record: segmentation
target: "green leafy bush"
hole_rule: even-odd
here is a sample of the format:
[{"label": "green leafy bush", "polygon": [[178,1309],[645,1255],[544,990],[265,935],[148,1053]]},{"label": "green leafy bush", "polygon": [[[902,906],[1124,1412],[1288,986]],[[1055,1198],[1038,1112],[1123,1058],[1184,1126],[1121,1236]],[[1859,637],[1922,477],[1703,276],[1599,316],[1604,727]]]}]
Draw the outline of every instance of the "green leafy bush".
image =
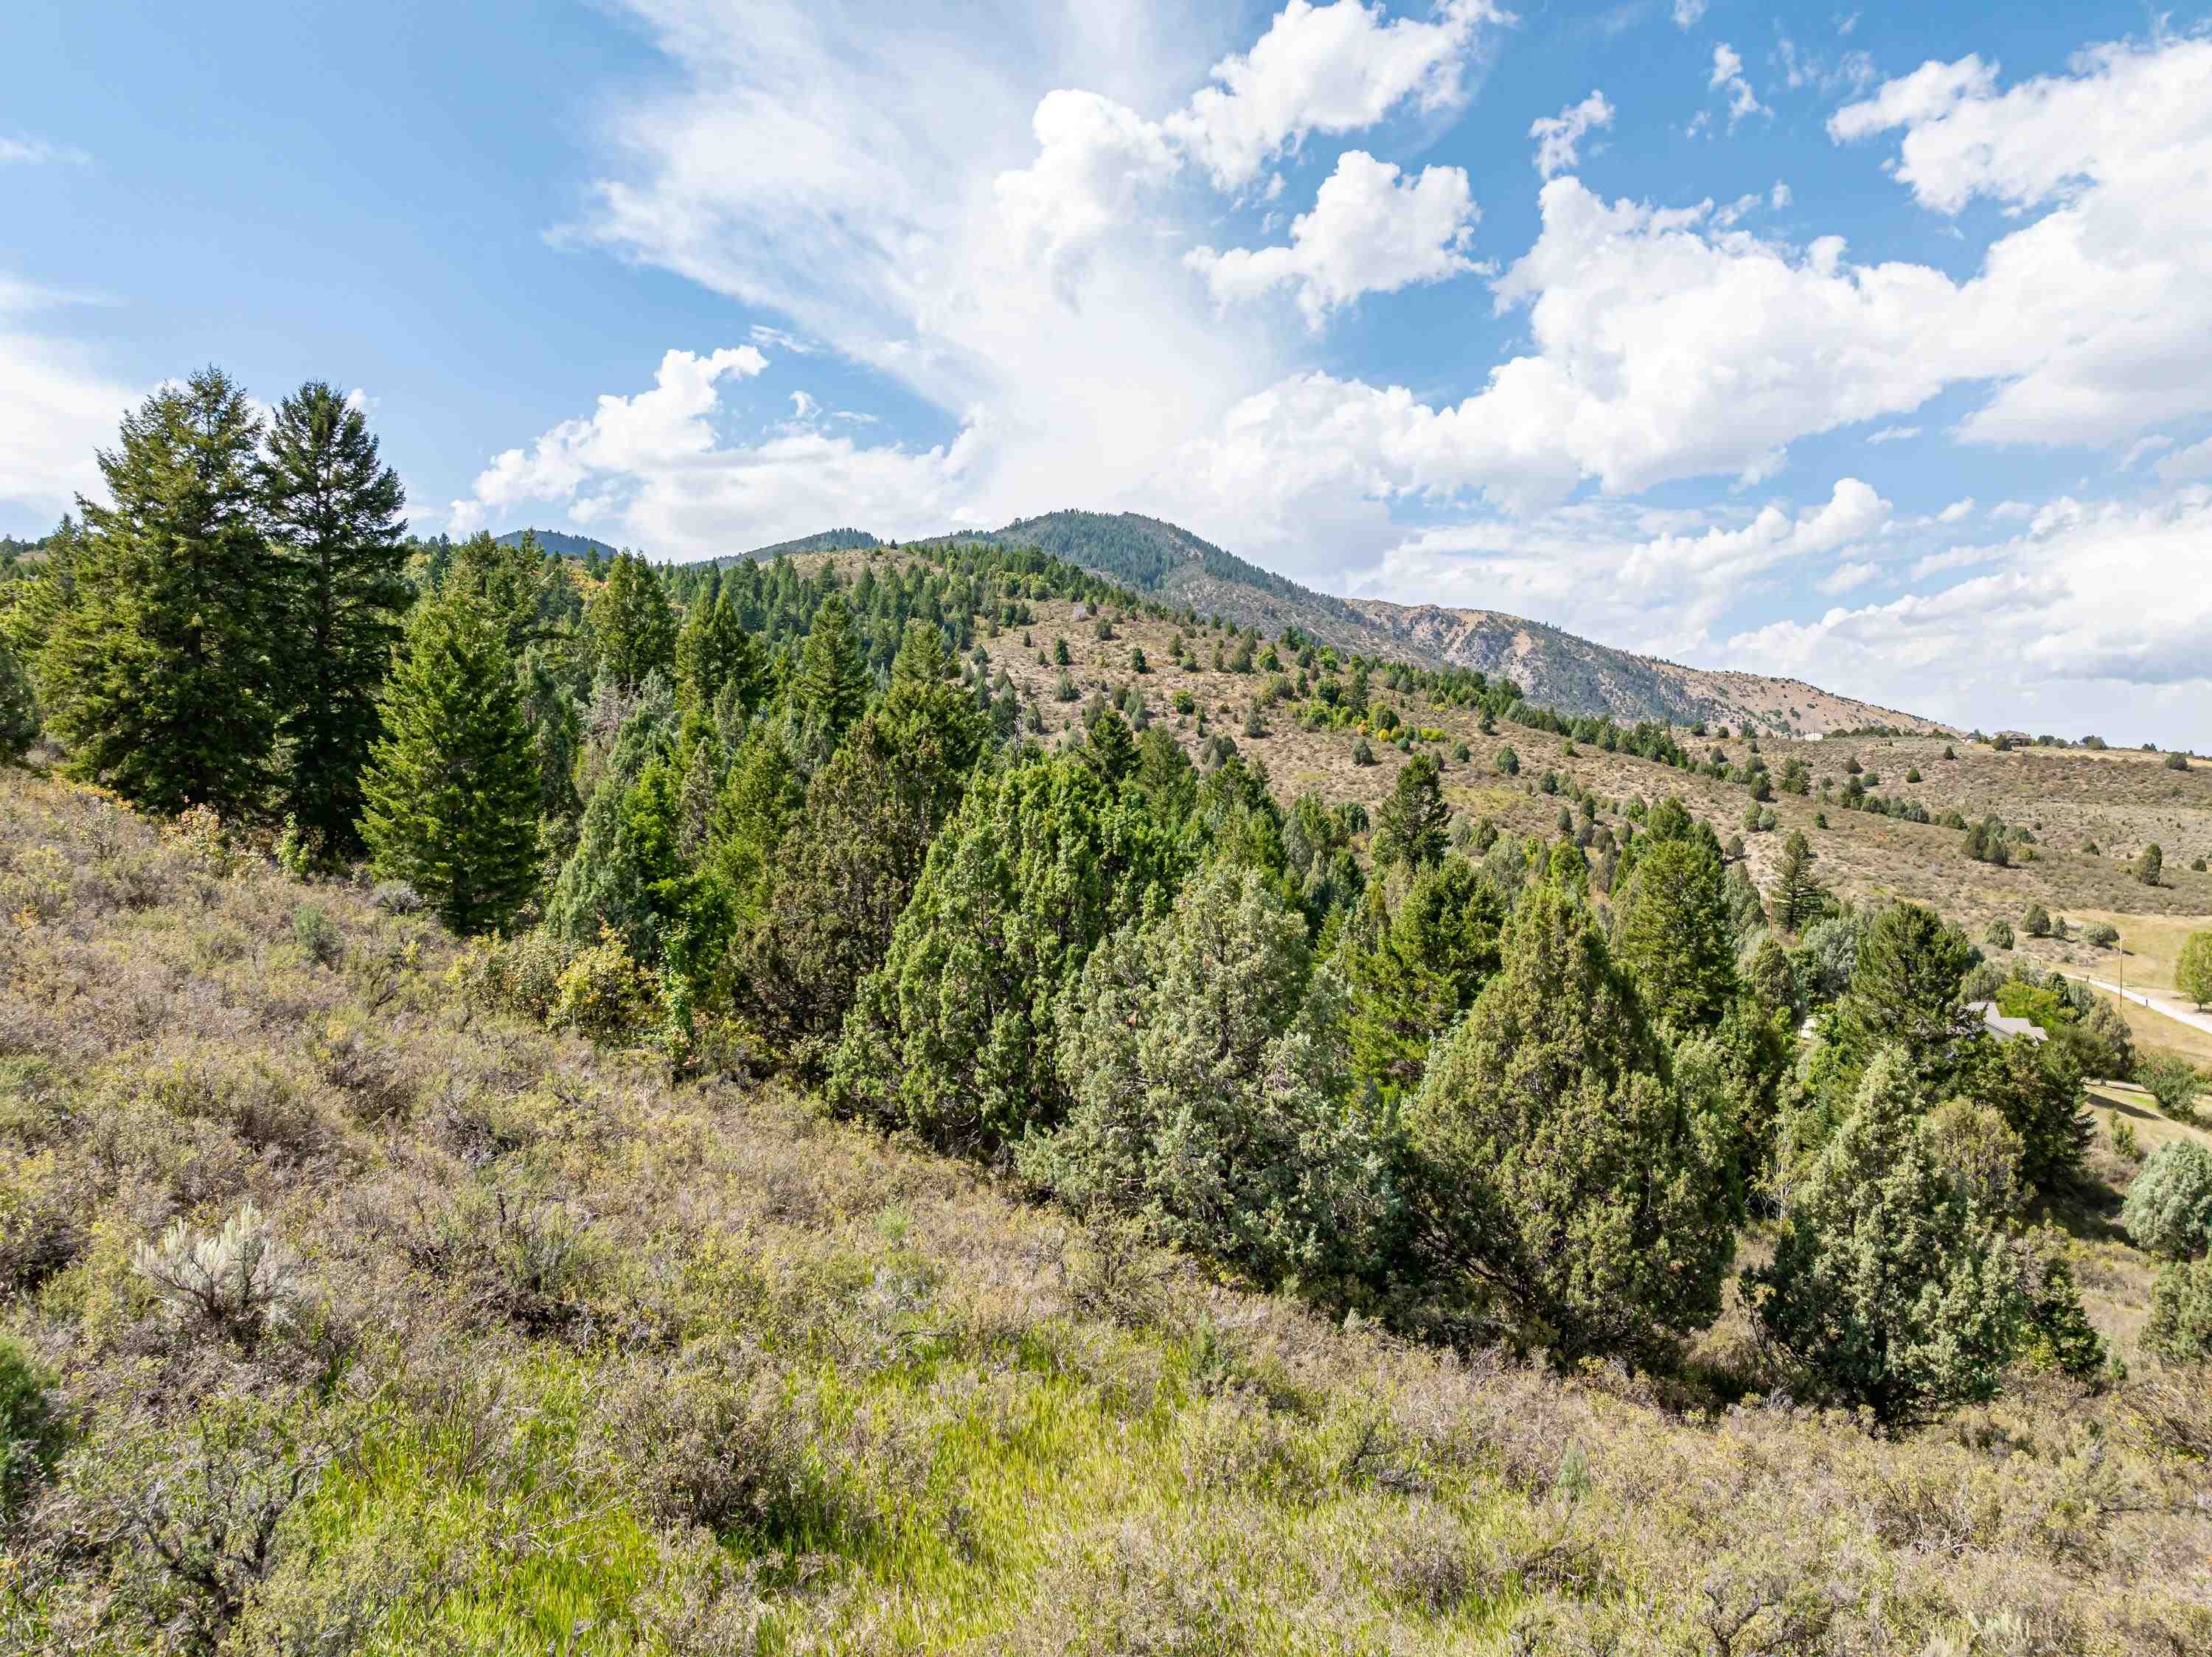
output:
[{"label": "green leafy bush", "polygon": [[2212,1255],[2172,1264],[2161,1269],[2154,1285],[2152,1311],[2142,1336],[2144,1346],[2179,1363],[2212,1358]]},{"label": "green leafy bush", "polygon": [[2181,1258],[2212,1252],[2212,1149],[2190,1140],[2175,1140],[2160,1146],[2146,1160],[2129,1186],[2122,1212],[2123,1222],[2138,1246],[2154,1253]]}]

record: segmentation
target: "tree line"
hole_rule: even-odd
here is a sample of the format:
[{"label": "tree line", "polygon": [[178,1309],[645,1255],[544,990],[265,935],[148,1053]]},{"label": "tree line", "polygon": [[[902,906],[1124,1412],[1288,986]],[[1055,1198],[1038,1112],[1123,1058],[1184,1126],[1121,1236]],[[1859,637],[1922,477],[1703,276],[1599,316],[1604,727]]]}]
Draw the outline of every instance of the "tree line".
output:
[{"label": "tree line", "polygon": [[[1246,1277],[1426,1337],[1668,1367],[1720,1313],[1742,1228],[1764,1216],[1781,1228],[1773,1261],[1745,1275],[1746,1301],[1799,1386],[1905,1422],[1991,1392],[2023,1358],[2092,1374],[2104,1363],[2053,1235],[2028,1217],[2081,1164],[2086,1040],[1998,1043],[1966,1007],[1972,947],[1924,908],[1853,911],[1820,887],[1809,845],[1793,835],[1777,891],[1759,894],[1706,824],[1671,798],[1635,813],[1597,880],[1568,810],[1555,840],[1455,827],[1433,753],[1412,753],[1376,812],[1310,794],[1283,805],[1264,771],[1217,736],[1198,758],[1143,697],[1094,699],[1053,746],[1000,657],[1036,650],[1036,605],[1075,600],[1107,627],[1146,603],[1037,550],[962,542],[919,560],[882,548],[805,576],[788,560],[665,570],[626,553],[594,577],[523,539],[407,540],[398,486],[356,408],[310,384],[263,423],[235,386],[213,369],[148,400],[101,461],[110,497],[52,539],[41,569],[9,586],[5,633],[70,770],[159,813],[202,810],[270,832],[303,871],[367,864],[397,905],[424,901],[477,943],[463,968],[476,995],[601,1040],[655,1045],[682,1067],[792,1076],[843,1115],[971,1156],[1086,1217],[1133,1225]],[[1305,680],[1311,708],[1369,710],[1377,685],[1684,767],[1692,763],[1666,728],[1558,719],[1482,675],[1373,662],[1150,607]]]}]

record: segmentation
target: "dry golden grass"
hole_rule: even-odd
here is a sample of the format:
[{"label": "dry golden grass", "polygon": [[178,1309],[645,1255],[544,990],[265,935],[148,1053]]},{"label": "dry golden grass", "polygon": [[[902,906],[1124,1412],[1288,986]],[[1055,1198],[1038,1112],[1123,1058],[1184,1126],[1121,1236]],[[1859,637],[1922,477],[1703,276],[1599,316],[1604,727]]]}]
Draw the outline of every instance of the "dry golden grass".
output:
[{"label": "dry golden grass", "polygon": [[2183,1057],[2200,1065],[2212,1069],[2212,1035],[2132,1002],[2123,1002],[2107,992],[2097,991],[2103,998],[2118,1007],[2133,1035],[2140,1053],[2167,1053]]}]

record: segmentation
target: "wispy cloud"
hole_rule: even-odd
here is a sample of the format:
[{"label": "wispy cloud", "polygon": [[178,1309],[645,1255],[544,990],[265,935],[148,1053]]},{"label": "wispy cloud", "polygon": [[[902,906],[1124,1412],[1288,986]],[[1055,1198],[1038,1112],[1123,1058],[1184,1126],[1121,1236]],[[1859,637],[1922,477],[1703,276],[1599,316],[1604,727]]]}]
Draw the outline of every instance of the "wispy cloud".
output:
[{"label": "wispy cloud", "polygon": [[88,165],[91,161],[90,154],[76,147],[40,138],[0,136],[0,165]]}]

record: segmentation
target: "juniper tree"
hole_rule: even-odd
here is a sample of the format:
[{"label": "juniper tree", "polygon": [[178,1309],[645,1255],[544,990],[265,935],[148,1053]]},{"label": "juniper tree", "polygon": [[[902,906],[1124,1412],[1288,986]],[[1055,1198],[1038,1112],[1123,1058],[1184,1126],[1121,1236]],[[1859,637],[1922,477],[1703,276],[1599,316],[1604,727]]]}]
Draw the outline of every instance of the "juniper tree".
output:
[{"label": "juniper tree", "polygon": [[1929,908],[1900,903],[1880,912],[1861,934],[1849,989],[1838,1004],[1838,1025],[1854,1078],[1881,1048],[1900,1047],[1923,1081],[1940,1089],[1958,1075],[1969,1059],[1972,1045],[1980,1039],[1976,1021],[1965,1012],[1961,984],[1972,952],[1964,936]]},{"label": "juniper tree", "polygon": [[1440,1281],[1459,1285],[1523,1340],[1549,1345],[1562,1358],[1607,1353],[1652,1356],[1716,1316],[1735,1236],[1728,1195],[1732,1128],[1674,1091],[1632,982],[1612,960],[1587,905],[1545,884],[1524,893],[1507,932],[1502,966],[1434,1056],[1406,1123],[1413,1155],[1419,1250]]},{"label": "juniper tree", "polygon": [[791,713],[799,753],[809,767],[823,764],[865,707],[871,685],[865,654],[845,600],[833,593],[816,611],[790,688]]},{"label": "juniper tree", "polygon": [[2130,1183],[2122,1212],[2122,1222],[2138,1246],[2149,1252],[2178,1259],[2212,1252],[2212,1148],[2189,1140],[2174,1140],[2154,1149]]},{"label": "juniper tree", "polygon": [[738,1002],[771,1047],[805,1070],[813,1070],[836,1035],[860,980],[881,963],[932,843],[957,806],[983,743],[982,719],[957,681],[946,676],[951,661],[935,624],[913,620],[894,666],[892,687],[862,718],[807,788],[804,808],[784,834],[769,874],[770,898],[736,939],[732,966]]},{"label": "juniper tree", "polygon": [[1382,886],[1369,889],[1375,936],[1364,946],[1353,939],[1348,954],[1351,1049],[1358,1078],[1388,1100],[1409,1100],[1416,1095],[1433,1045],[1466,1011],[1499,964],[1500,939],[1508,906],[1493,881],[1459,858],[1449,858],[1416,877],[1392,911],[1384,910]]},{"label": "juniper tree", "polygon": [[540,862],[537,826],[541,784],[514,664],[493,612],[480,600],[451,588],[416,606],[380,705],[381,732],[363,779],[365,809],[360,824],[378,872],[415,886],[456,932],[472,933],[502,926],[535,888]]},{"label": "juniper tree", "polygon": [[805,787],[778,731],[763,722],[750,728],[729,761],[728,773],[714,809],[708,861],[739,935],[764,915],[769,899],[777,853],[788,825],[805,802]]},{"label": "juniper tree", "polygon": [[941,1142],[976,1149],[995,1146],[1058,1118],[1066,1100],[1052,1065],[1060,998],[1101,938],[1130,919],[1163,911],[1187,853],[1137,790],[1118,791],[1077,757],[1036,758],[997,775],[979,777],[933,847],[882,965],[862,983],[832,1062],[830,1096],[842,1109],[920,1130]]},{"label": "juniper tree", "polygon": [[1719,864],[1698,842],[1683,839],[1659,844],[1643,859],[1615,904],[1614,957],[1636,981],[1645,1005],[1654,1016],[1681,1030],[1716,1022],[1736,991],[1735,953]]},{"label": "juniper tree", "polygon": [[72,773],[106,783],[150,810],[170,814],[198,803],[228,817],[258,815],[266,801],[281,702],[276,655],[285,609],[281,570],[262,539],[255,483],[260,424],[243,389],[212,367],[155,393],[123,421],[118,446],[99,455],[108,503],[82,502],[85,539],[73,562],[71,601],[57,615],[35,671],[49,725],[70,746]]},{"label": "juniper tree", "polygon": [[575,848],[555,877],[546,904],[546,929],[577,945],[588,945],[611,930],[634,960],[657,967],[671,936],[686,917],[693,895],[677,852],[677,809],[681,784],[675,710],[665,679],[649,678],[613,736],[580,821]]},{"label": "juniper tree", "polygon": [[1216,862],[1186,884],[1169,917],[1125,924],[1092,952],[1062,1011],[1057,1061],[1073,1106],[1059,1132],[1024,1140],[1018,1152],[1024,1174],[1082,1211],[1136,1213],[1163,1240],[1230,1261],[1264,1282],[1371,1270],[1396,1212],[1395,1173],[1379,1118],[1348,1103],[1338,982],[1326,968],[1313,972],[1303,917],[1279,899],[1260,872]]},{"label": "juniper tree", "polygon": [[2004,1365],[2025,1339],[2031,1314],[2006,1237],[1972,1204],[1967,1186],[1948,1170],[1921,1127],[1928,1101],[1907,1053],[1893,1046],[1878,1052],[1864,1073],[1849,1113],[1791,1197],[1772,1264],[1746,1275],[1765,1331],[1817,1387],[1896,1425],[1927,1419],[1955,1404],[1994,1395]]},{"label": "juniper tree", "polygon": [[404,492],[396,472],[383,464],[362,412],[325,382],[309,381],[279,405],[270,425],[258,481],[268,533],[282,567],[287,711],[277,733],[288,760],[283,790],[284,810],[329,855],[343,857],[360,845],[361,777],[379,730],[377,700],[414,591],[404,577]]},{"label": "juniper tree", "polygon": [[14,650],[5,636],[0,636],[0,764],[20,764],[40,735],[39,713],[34,691]]}]

